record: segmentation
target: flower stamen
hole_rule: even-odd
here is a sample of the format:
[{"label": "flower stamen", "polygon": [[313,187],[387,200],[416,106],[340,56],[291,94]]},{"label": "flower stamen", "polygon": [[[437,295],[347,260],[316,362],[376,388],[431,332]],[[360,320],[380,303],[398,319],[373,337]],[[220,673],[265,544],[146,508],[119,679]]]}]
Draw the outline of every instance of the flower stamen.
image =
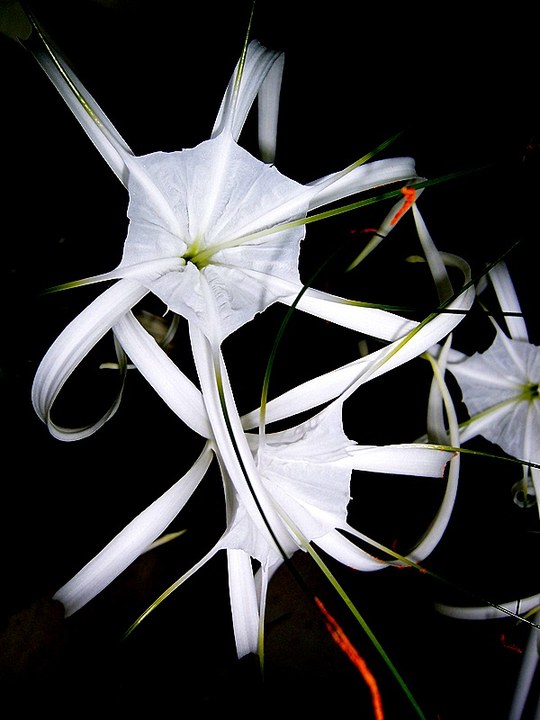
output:
[{"label": "flower stamen", "polygon": [[391,221],[390,225],[395,225],[408,209],[412,206],[416,199],[416,189],[407,186],[400,189],[405,198],[405,201],[402,207],[400,208]]}]

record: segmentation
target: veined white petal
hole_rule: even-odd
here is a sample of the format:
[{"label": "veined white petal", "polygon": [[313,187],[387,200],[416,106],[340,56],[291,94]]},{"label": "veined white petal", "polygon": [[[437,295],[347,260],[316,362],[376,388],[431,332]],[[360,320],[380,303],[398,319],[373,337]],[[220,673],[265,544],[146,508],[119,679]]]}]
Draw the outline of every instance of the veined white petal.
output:
[{"label": "veined white petal", "polygon": [[[506,415],[501,418],[498,425],[492,425],[484,430],[482,434],[485,438],[498,445],[509,455],[515,458],[540,462],[540,436],[538,432],[540,428],[539,418],[540,404],[538,400],[533,404],[526,402],[508,406]],[[524,438],[529,422],[535,422],[534,432],[536,431],[535,442],[531,450],[532,456],[523,458],[524,448]]]},{"label": "veined white petal", "polygon": [[521,360],[517,366],[512,357],[505,349],[508,343],[519,342],[525,348],[526,344],[519,341],[504,341],[502,332],[499,332],[491,347],[483,353],[476,353],[471,356],[466,356],[458,362],[448,362],[448,369],[457,379],[464,395],[470,405],[470,414],[475,414],[509,399],[515,398],[520,395],[527,380],[524,370],[524,364]]},{"label": "veined white petal", "polygon": [[172,203],[147,170],[145,160],[148,156],[126,159],[126,165],[129,171],[128,186],[130,197],[129,208],[133,207],[133,202],[139,202],[141,206],[155,216],[159,217],[159,227],[163,232],[178,238],[182,238],[183,227]]},{"label": "veined white petal", "polygon": [[106,587],[140,555],[144,552],[168,526],[189,499],[208,469],[213,456],[210,445],[208,442],[201,454],[189,471],[168,490],[135,518],[97,555],[91,560],[70,580],[55,593],[54,598],[62,603],[68,617],[82,607]]},{"label": "veined white petal", "polygon": [[523,457],[524,449],[524,438],[528,424],[532,422],[532,432],[536,434],[536,438],[540,437],[538,433],[540,429],[540,403],[537,399],[533,404],[527,401],[516,403],[510,401],[491,408],[476,416],[461,430],[461,443],[465,442],[476,435],[481,435],[491,442],[497,445],[506,453],[515,458],[536,462],[540,462],[540,447],[537,442],[531,447],[531,457]]},{"label": "veined white petal", "polygon": [[259,471],[264,480],[265,487],[275,503],[288,518],[287,522],[295,537],[300,537],[295,528],[300,528],[300,534],[310,540],[323,534],[338,524],[345,522],[350,498],[350,483],[351,471],[348,465],[340,462],[354,445],[344,433],[341,420],[342,408],[340,403],[336,402],[308,420],[294,427],[276,433],[265,433],[263,438],[258,435],[246,436],[256,460]]},{"label": "veined white petal", "polygon": [[[272,205],[265,199],[267,207],[261,212],[253,215],[251,222],[235,227],[236,235],[234,242],[237,246],[254,243],[258,240],[266,242],[276,233],[291,229],[295,222],[306,215],[307,211],[353,194],[358,193],[400,180],[411,168],[411,158],[398,158],[373,162],[362,166],[353,165],[343,170],[306,185],[291,186],[287,196],[283,196],[278,203]],[[220,234],[224,231],[219,227]]]},{"label": "veined white petal", "polygon": [[182,421],[205,438],[211,437],[211,430],[201,393],[197,387],[186,377],[152,337],[135,318],[131,312],[126,314],[114,325],[113,329],[120,343],[132,362],[165,402]]},{"label": "veined white petal", "polygon": [[97,343],[125,313],[145,296],[148,290],[132,279],[120,281],[104,292],[74,319],[57,338],[42,360],[36,373],[32,387],[32,401],[35,411],[42,420],[47,423],[52,434],[64,440],[77,439],[81,436],[78,430],[73,432],[60,428],[53,423],[50,417],[51,408],[62,387],[75,369]]},{"label": "veined white petal", "polygon": [[513,405],[512,401],[507,401],[488,409],[481,413],[472,417],[460,430],[460,439],[462,444],[479,435],[484,435],[485,432],[489,432],[490,425],[496,425],[505,420],[508,415],[511,414]]},{"label": "veined white petal", "polygon": [[227,549],[229,589],[233,626],[237,652],[239,658],[251,653],[256,654],[258,649],[259,619],[259,612],[252,565],[250,556],[242,550],[236,549]]},{"label": "veined white petal", "polygon": [[459,383],[463,393],[464,401],[471,416],[508,400],[519,399],[529,384],[536,384],[540,376],[540,348],[524,341],[510,339],[499,329],[491,346],[484,352],[475,354],[458,363],[448,363],[448,370],[454,374]]},{"label": "veined white petal", "polygon": [[[506,336],[506,335],[497,325],[496,339],[490,348],[482,354],[485,356],[488,355],[489,361],[495,365],[503,365],[508,368],[509,375],[514,378],[517,384],[522,379],[524,383],[531,381],[536,382],[536,378],[540,377],[540,348],[525,341],[515,340]],[[496,357],[498,352],[501,357]],[[510,368],[513,364],[514,368]]]}]

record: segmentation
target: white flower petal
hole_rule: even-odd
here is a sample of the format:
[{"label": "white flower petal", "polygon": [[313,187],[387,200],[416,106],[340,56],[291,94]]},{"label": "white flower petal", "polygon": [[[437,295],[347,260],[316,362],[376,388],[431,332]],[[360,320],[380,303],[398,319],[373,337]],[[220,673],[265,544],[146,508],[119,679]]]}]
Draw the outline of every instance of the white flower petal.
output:
[{"label": "white flower petal", "polygon": [[252,565],[250,556],[242,550],[234,549],[227,549],[230,600],[234,633],[238,658],[251,653],[257,654],[258,649],[259,619],[259,612]]},{"label": "white flower petal", "polygon": [[415,201],[412,207],[413,216],[415,221],[417,232],[438,293],[440,302],[444,302],[453,295],[453,289],[449,279],[442,255],[435,246],[422,216]]},{"label": "white flower petal", "polygon": [[324,533],[345,521],[350,497],[350,487],[351,468],[340,463],[340,459],[347,455],[353,445],[343,432],[341,416],[341,404],[336,403],[302,424],[278,433],[266,433],[262,442],[257,436],[249,437],[250,443],[255,454],[259,471],[264,478],[265,486],[270,494],[291,520],[309,540]]},{"label": "white flower petal", "polygon": [[[518,341],[502,340],[502,333],[497,333],[495,340],[488,350],[482,353],[476,353],[460,362],[448,364],[448,369],[457,379],[461,388],[467,406],[471,414],[475,414],[504,401],[518,397],[523,392],[523,386],[529,381],[524,371],[525,365],[525,353],[529,354],[528,344]],[[514,362],[514,358],[505,350],[508,343],[512,343],[515,353],[521,356],[519,366]]]},{"label": "white flower petal", "polygon": [[[491,423],[488,427],[484,427],[482,434],[485,438],[501,447],[507,454],[515,458],[535,462],[540,462],[540,403],[537,399],[534,403],[524,402],[514,405],[510,405],[507,409],[507,413],[500,417],[497,424]],[[530,449],[526,449],[525,438],[527,434],[533,441],[528,443]]]},{"label": "white flower petal", "polygon": [[252,40],[247,47],[243,67],[240,60],[236,66],[225,93],[211,135],[211,139],[216,137],[228,128],[234,140],[238,139],[248,114],[257,95],[263,95],[262,115],[271,114],[262,121],[269,123],[262,136],[270,141],[277,121],[277,109],[276,94],[279,99],[281,80],[283,69],[283,54],[269,49],[260,44],[257,40]]},{"label": "white flower petal", "polygon": [[100,153],[123,184],[127,186],[127,160],[134,157],[132,151],[94,99],[71,70],[66,62],[53,48],[40,27],[38,31],[43,43],[41,49],[32,51],[34,56],[60,94]]},{"label": "white flower petal", "polygon": [[312,288],[307,288],[298,301],[298,295],[303,289],[302,284],[272,275],[247,270],[245,275],[250,275],[254,280],[268,288],[269,293],[273,294],[279,301],[287,305],[292,305],[296,302],[296,308],[310,314],[364,334],[386,340],[394,340],[403,336],[415,328],[418,324],[394,313],[376,308],[364,307],[352,301]]},{"label": "white flower petal", "polygon": [[388,566],[386,563],[376,559],[350,541],[339,532],[335,530],[315,539],[315,543],[325,552],[339,562],[356,570],[367,572],[380,570]]},{"label": "white flower petal", "polygon": [[262,84],[259,92],[258,103],[258,135],[261,158],[264,162],[273,162],[276,154],[277,132],[279,109],[279,101],[282,81],[284,58],[283,54],[280,54]]},{"label": "white flower petal", "polygon": [[502,422],[507,422],[506,419],[509,414],[511,414],[513,405],[511,401],[506,402],[488,409],[481,413],[474,416],[463,425],[460,430],[460,440],[462,444],[479,435],[485,436],[484,433],[490,433],[490,426],[495,426]]},{"label": "white flower petal", "polygon": [[[436,361],[436,365],[434,371],[434,376],[432,380],[428,399],[427,420],[427,437],[430,442],[436,442],[442,444],[448,444],[448,432],[446,428],[444,411],[443,392],[447,398],[451,398],[444,380],[445,372],[448,359],[448,355],[451,348],[452,335],[449,335],[440,352]],[[456,437],[456,441],[459,442],[459,432]]]},{"label": "white flower petal", "polygon": [[32,400],[35,411],[42,420],[47,423],[52,434],[63,440],[75,440],[87,435],[90,430],[86,429],[69,430],[55,425],[50,418],[51,408],[62,387],[75,369],[97,343],[125,313],[146,295],[148,291],[134,280],[121,280],[104,292],[74,319],[57,338],[44,357],[37,370],[32,387]]},{"label": "white flower petal", "polygon": [[[437,440],[444,444],[448,444],[448,435],[450,445],[459,448],[461,443],[456,411],[451,394],[445,381],[445,369],[452,338],[450,334],[433,368],[434,374],[430,394],[428,413],[428,426],[430,435],[434,435]],[[449,523],[457,495],[461,461],[460,453],[456,452],[449,460],[449,466],[446,487],[442,502],[435,517],[426,532],[408,556],[416,561],[420,561],[429,555],[440,541]],[[444,426],[443,407],[448,421],[448,432]]]},{"label": "white flower petal", "polygon": [[357,470],[373,472],[390,473],[401,475],[411,475],[421,477],[443,477],[446,465],[453,456],[452,452],[446,451],[433,446],[422,444],[402,444],[376,447],[358,446],[349,451],[350,457],[342,462]]},{"label": "white flower petal", "polygon": [[108,585],[141,554],[146,551],[151,544],[168,526],[189,499],[208,469],[213,456],[208,443],[197,460],[187,473],[168,490],[135,518],[97,555],[88,563],[69,581],[55,593],[54,598],[62,603],[68,616],[74,613],[92,599]]},{"label": "white flower petal", "polygon": [[505,321],[511,336],[515,340],[528,341],[528,334],[524,318],[519,315],[521,312],[521,307],[512,281],[506,263],[500,262],[490,271],[489,276],[498,299],[502,312],[515,313],[515,316],[505,316]]},{"label": "white flower petal", "polygon": [[179,369],[153,338],[134,317],[131,313],[127,313],[114,325],[113,329],[120,343],[132,362],[151,385],[178,417],[199,434],[208,439],[211,435],[211,430],[201,393],[196,387]]},{"label": "white flower petal", "polygon": [[309,187],[317,189],[308,208],[312,210],[352,195],[366,190],[373,189],[395,182],[410,180],[417,177],[414,160],[408,157],[401,157],[381,160],[350,167],[319,179],[310,183]]}]

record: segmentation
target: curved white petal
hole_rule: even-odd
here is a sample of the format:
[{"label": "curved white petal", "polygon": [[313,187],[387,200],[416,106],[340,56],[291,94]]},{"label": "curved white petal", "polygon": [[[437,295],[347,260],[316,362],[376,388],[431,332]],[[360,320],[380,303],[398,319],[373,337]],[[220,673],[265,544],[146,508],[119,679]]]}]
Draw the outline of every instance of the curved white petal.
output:
[{"label": "curved white petal", "polygon": [[[434,378],[430,394],[430,405],[428,413],[428,426],[434,430],[434,435],[446,443],[448,435],[452,446],[458,448],[461,443],[459,428],[456,411],[451,394],[445,381],[445,372],[452,336],[450,335],[442,349],[438,361],[434,366]],[[446,530],[452,514],[457,494],[461,462],[460,452],[456,452],[449,460],[449,466],[446,487],[443,499],[435,517],[426,531],[409,556],[416,561],[421,561],[431,553],[439,542]],[[448,421],[448,434],[444,430],[443,407]],[[434,410],[433,403],[440,399],[441,410]],[[435,413],[436,418],[431,417]]]},{"label": "curved white petal", "polygon": [[515,316],[505,316],[504,320],[507,326],[511,336],[515,340],[528,341],[528,333],[524,318],[520,315],[521,311],[521,307],[507,266],[505,262],[499,262],[489,273],[489,277],[492,283],[502,311],[505,312],[515,313]]},{"label": "curved white petal", "polygon": [[444,261],[443,256],[436,248],[423,218],[415,202],[412,207],[413,216],[415,221],[418,236],[420,241],[436,287],[440,302],[444,302],[453,295],[453,290]]},{"label": "curved white petal", "polygon": [[284,304],[289,305],[296,304],[297,309],[320,318],[377,338],[387,340],[393,340],[400,338],[418,326],[417,322],[409,320],[395,313],[376,308],[366,307],[359,303],[312,288],[307,288],[298,300],[299,295],[304,289],[300,281],[294,281],[259,271],[249,269],[244,272],[260,284],[268,288],[268,293]]},{"label": "curved white petal", "polygon": [[62,387],[75,369],[97,343],[125,313],[144,297],[148,290],[132,279],[120,281],[104,292],[74,319],[56,339],[40,363],[32,385],[32,403],[37,414],[48,426],[53,435],[64,440],[75,440],[87,435],[92,430],[85,428],[71,430],[55,425],[50,416],[52,406]]},{"label": "curved white petal", "polygon": [[141,554],[147,550],[152,543],[168,526],[189,499],[208,469],[213,456],[210,444],[207,444],[201,454],[189,471],[168,490],[135,518],[97,555],[88,563],[69,581],[55,593],[54,598],[64,605],[66,617],[71,615],[92,599],[116,578]]},{"label": "curved white petal", "polygon": [[446,465],[455,454],[441,449],[435,445],[417,444],[388,445],[379,447],[357,446],[349,450],[348,457],[339,463],[356,470],[404,475],[411,475],[421,477],[443,477]]},{"label": "curved white petal", "polygon": [[127,160],[134,157],[132,151],[94,99],[82,84],[63,58],[55,51],[43,32],[33,19],[34,26],[40,37],[42,44],[41,49],[31,49],[31,44],[27,45],[38,62],[58,91],[102,156],[123,184],[127,186]]},{"label": "curved white petal", "polygon": [[370,555],[349,540],[336,530],[334,530],[322,536],[317,538],[313,541],[325,552],[339,562],[356,570],[367,572],[380,570],[387,567],[387,563],[379,560]]},{"label": "curved white petal", "polygon": [[[448,360],[448,356],[451,349],[452,335],[449,335],[443,346],[441,347],[436,360],[431,360],[434,373],[429,392],[427,414],[427,433],[426,437],[422,442],[428,441],[443,444],[448,444],[448,433],[445,422],[445,417],[444,412],[446,399],[447,413],[450,406],[450,411],[455,419],[455,408],[446,384],[444,378]],[[459,442],[459,432],[457,430],[456,441]]]},{"label": "curved white petal", "polygon": [[[262,132],[262,137],[269,141],[275,133],[275,127],[277,123],[277,109],[283,69],[283,53],[266,48],[256,40],[252,40],[247,47],[245,55],[237,64],[230,80],[224,96],[211,134],[212,139],[222,133],[226,127],[234,139],[238,139],[248,114],[257,95],[263,95],[263,102],[262,113],[267,126]],[[266,116],[269,111],[270,115]]]},{"label": "curved white petal", "polygon": [[132,362],[165,402],[182,421],[205,438],[211,437],[211,430],[200,390],[186,377],[152,337],[141,325],[130,312],[125,314],[113,327],[116,336]]}]

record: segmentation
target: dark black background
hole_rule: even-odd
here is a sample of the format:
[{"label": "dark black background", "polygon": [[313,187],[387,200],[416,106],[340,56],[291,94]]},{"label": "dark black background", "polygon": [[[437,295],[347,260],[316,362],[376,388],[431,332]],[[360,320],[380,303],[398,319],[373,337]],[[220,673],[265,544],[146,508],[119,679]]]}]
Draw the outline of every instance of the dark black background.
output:
[{"label": "dark black background", "polygon": [[[352,706],[357,717],[372,717],[364,682],[330,640],[320,619],[285,568],[274,581],[269,598],[266,681],[261,683],[255,662],[235,660],[223,555],[216,558],[156,611],[126,643],[120,637],[132,620],[214,542],[224,521],[219,476],[211,472],[172,529],[188,528],[184,538],[139,560],[92,603],[65,623],[46,600],[117,532],[187,469],[201,448],[137,374],[131,373],[121,410],[97,435],[78,443],[62,443],[50,437],[30,406],[30,386],[40,360],[58,333],[101,289],[96,287],[42,296],[45,287],[112,269],[119,260],[126,231],[126,193],[31,56],[9,38],[0,36],[2,75],[2,274],[4,325],[2,359],[4,483],[2,508],[3,590],[1,597],[3,675],[20,703],[34,700],[61,713],[75,701],[88,709],[111,707],[116,713],[147,709],[155,714],[196,705],[208,711],[255,712],[270,708],[285,712],[292,702],[306,713],[329,704],[338,711]],[[427,190],[418,203],[438,248],[465,256],[476,273],[519,240],[508,259],[533,341],[538,343],[537,309],[539,124],[535,108],[538,72],[533,31],[537,18],[521,4],[477,14],[457,6],[394,4],[257,2],[251,36],[286,53],[276,165],[285,174],[303,183],[343,168],[395,133],[403,133],[384,156],[411,155],[426,178],[471,170],[475,171]],[[509,491],[520,472],[501,462],[465,457],[455,513],[443,541],[424,564],[445,582],[395,569],[364,575],[329,563],[406,680],[428,719],[505,718],[522,656],[500,639],[523,648],[529,629],[512,621],[470,623],[444,618],[433,611],[433,600],[479,605],[481,597],[500,602],[536,592],[537,510],[518,511]],[[77,73],[136,154],[191,147],[209,137],[224,89],[243,45],[251,2],[189,5],[163,2],[37,2],[34,9]],[[402,223],[356,275],[342,275],[362,229],[378,224],[387,209],[376,206],[308,227],[301,263],[304,277],[341,243],[344,249],[321,279],[321,288],[366,300],[406,304],[436,302],[424,271],[403,261],[419,249],[410,220]],[[412,441],[424,432],[429,371],[415,363],[363,389],[345,415],[347,433],[361,444]],[[442,489],[430,480],[354,477],[351,519],[356,527],[384,542],[414,543],[435,513]],[[356,357],[358,337],[313,319],[294,316],[275,370],[274,391]],[[285,310],[275,306],[226,343],[225,350],[241,412],[257,405],[266,358]],[[413,710],[368,641],[310,562],[300,556],[296,560],[309,588],[324,598],[378,678],[388,719],[415,717]],[[114,392],[114,379],[85,369],[56,408],[68,425],[95,416]],[[461,349],[471,352],[490,343],[489,322],[474,312],[455,335]],[[188,337],[181,331],[173,349],[175,359],[190,372]],[[240,140],[255,153],[254,125],[250,122]],[[103,344],[98,361],[113,359],[112,345]],[[473,447],[498,451],[479,439]]]}]

